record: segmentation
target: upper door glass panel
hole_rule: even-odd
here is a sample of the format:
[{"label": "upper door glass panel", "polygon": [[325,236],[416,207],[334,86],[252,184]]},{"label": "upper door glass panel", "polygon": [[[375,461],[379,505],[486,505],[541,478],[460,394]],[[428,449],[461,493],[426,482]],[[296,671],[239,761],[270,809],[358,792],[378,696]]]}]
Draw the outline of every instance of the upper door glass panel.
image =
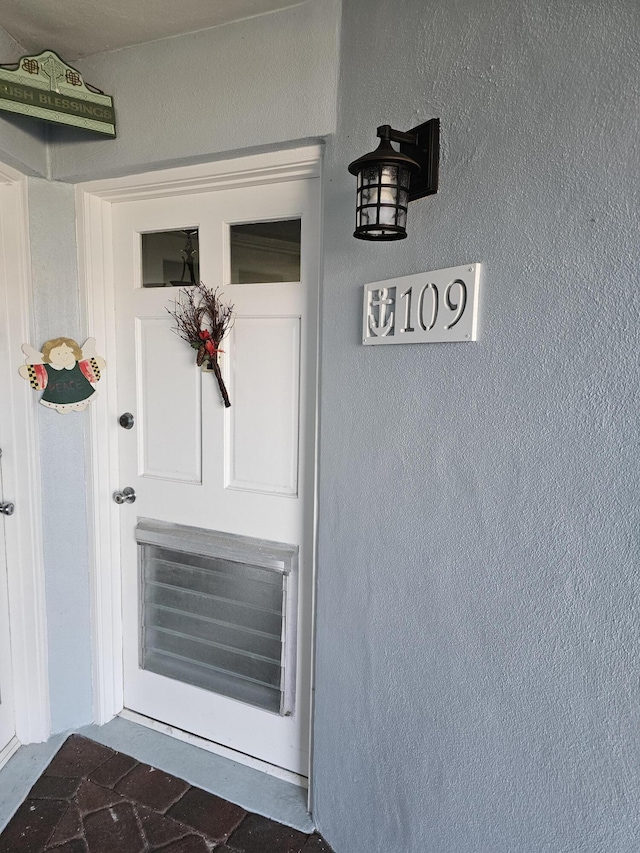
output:
[{"label": "upper door glass panel", "polygon": [[199,252],[198,229],[194,227],[184,229],[142,234],[142,287],[159,287],[186,286],[199,282]]},{"label": "upper door glass panel", "polygon": [[298,282],[300,278],[301,219],[285,220],[230,225],[230,263],[231,267],[230,284],[290,282]]}]

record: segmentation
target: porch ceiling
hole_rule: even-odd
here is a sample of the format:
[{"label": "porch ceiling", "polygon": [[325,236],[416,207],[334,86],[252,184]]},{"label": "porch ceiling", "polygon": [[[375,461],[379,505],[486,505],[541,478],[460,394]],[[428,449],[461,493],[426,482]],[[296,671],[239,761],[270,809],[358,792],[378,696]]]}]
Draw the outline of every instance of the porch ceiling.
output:
[{"label": "porch ceiling", "polygon": [[0,25],[29,53],[34,54],[46,49],[54,49],[67,62],[94,54],[205,29],[300,4],[302,0],[179,0],[61,0],[3,0],[0,12]]}]

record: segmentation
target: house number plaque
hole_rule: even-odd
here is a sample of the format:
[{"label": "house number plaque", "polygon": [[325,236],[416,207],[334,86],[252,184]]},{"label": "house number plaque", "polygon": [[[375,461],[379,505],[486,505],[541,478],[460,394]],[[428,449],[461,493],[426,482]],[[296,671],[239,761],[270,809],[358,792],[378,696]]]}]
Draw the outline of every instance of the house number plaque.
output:
[{"label": "house number plaque", "polygon": [[363,344],[395,344],[475,341],[477,337],[477,316],[480,263],[466,265],[372,283],[364,286],[363,317]]}]

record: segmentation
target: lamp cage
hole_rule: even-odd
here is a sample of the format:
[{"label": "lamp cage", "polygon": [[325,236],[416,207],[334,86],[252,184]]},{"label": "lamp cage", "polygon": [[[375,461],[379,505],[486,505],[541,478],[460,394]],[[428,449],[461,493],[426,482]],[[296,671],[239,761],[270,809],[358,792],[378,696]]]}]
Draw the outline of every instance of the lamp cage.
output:
[{"label": "lamp cage", "polygon": [[[433,119],[405,133],[395,130],[388,125],[378,127],[377,134],[381,141],[377,149],[353,161],[348,168],[357,178],[356,227],[353,236],[359,239],[378,241],[400,240],[406,238],[407,211],[409,202],[437,191],[439,146],[439,119]],[[393,148],[392,141],[400,143],[400,151]]]}]

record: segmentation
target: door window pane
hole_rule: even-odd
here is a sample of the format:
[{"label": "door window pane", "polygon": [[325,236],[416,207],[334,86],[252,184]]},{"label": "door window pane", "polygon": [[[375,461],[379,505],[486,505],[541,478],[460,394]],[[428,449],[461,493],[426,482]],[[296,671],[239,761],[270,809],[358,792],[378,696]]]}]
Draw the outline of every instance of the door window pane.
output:
[{"label": "door window pane", "polygon": [[298,282],[300,278],[300,265],[301,223],[300,219],[240,224],[230,226],[231,284],[289,282]]},{"label": "door window pane", "polygon": [[190,285],[199,281],[199,245],[197,228],[187,228],[185,229],[142,234],[142,287],[165,287]]}]

